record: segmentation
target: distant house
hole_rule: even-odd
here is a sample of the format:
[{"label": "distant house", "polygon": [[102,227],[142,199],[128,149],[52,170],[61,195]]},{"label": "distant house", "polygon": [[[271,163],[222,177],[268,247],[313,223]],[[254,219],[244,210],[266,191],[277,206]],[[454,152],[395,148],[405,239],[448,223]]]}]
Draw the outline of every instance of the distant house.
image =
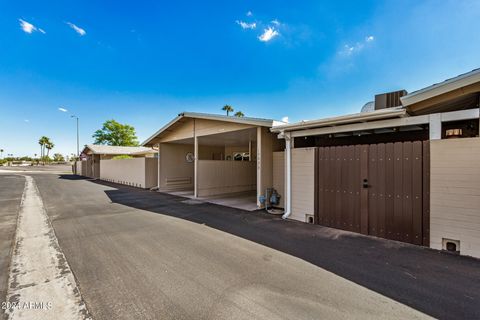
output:
[{"label": "distant house", "polygon": [[150,148],[140,146],[136,147],[124,146],[114,146],[90,144],[85,146],[80,155],[81,161],[76,162],[75,173],[80,175],[93,178],[100,178],[101,170],[100,161],[112,159],[113,157],[121,155],[128,155],[134,158],[155,157],[156,151]]}]

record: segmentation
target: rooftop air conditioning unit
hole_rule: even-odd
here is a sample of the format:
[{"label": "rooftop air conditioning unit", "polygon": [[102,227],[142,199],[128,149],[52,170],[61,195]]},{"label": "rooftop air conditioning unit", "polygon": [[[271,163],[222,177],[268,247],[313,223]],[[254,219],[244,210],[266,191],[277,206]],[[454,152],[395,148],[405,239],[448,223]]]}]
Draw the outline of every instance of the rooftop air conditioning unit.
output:
[{"label": "rooftop air conditioning unit", "polygon": [[402,105],[400,99],[400,97],[407,95],[407,91],[405,90],[401,90],[397,91],[386,93],[375,95],[375,110],[378,110],[388,108],[397,107]]}]

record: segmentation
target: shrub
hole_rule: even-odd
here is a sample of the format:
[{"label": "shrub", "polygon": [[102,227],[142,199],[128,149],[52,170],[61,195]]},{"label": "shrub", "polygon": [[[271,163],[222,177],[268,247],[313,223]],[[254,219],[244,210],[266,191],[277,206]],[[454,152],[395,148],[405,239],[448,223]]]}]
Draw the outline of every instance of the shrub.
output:
[{"label": "shrub", "polygon": [[117,155],[119,156],[115,156],[111,159],[115,160],[128,159],[132,159],[133,157],[129,155]]}]

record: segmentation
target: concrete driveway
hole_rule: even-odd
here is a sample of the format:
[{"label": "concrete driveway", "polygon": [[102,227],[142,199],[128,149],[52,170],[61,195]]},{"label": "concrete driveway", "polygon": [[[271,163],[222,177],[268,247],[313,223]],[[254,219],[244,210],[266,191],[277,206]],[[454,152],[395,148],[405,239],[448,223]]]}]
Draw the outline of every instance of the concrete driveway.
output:
[{"label": "concrete driveway", "polygon": [[479,318],[480,282],[480,261],[473,259],[449,255],[432,250],[301,223],[287,222],[260,212],[251,213],[210,204],[189,204],[183,198],[121,186],[75,178],[70,175],[41,174],[33,175],[60,246],[70,266],[88,310],[94,319],[252,319],[387,318],[391,319],[432,317],[448,319]]}]

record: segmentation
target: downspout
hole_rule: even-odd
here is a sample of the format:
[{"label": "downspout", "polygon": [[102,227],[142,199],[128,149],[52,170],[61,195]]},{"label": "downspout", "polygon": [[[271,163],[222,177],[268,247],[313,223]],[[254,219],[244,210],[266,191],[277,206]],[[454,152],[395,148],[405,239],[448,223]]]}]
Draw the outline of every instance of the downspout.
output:
[{"label": "downspout", "polygon": [[283,219],[288,219],[291,214],[291,202],[292,204],[291,198],[292,200],[291,194],[292,196],[291,189],[291,136],[290,132],[286,132],[288,133],[284,133],[285,143],[286,141],[285,158],[285,167],[286,175],[285,179],[286,185],[286,210],[284,214],[282,216]]},{"label": "downspout", "polygon": [[161,181],[160,172],[161,172],[160,169],[161,162],[160,159],[160,143],[158,143],[157,146],[157,161],[158,165],[157,170],[157,190],[160,191],[160,179]]}]

